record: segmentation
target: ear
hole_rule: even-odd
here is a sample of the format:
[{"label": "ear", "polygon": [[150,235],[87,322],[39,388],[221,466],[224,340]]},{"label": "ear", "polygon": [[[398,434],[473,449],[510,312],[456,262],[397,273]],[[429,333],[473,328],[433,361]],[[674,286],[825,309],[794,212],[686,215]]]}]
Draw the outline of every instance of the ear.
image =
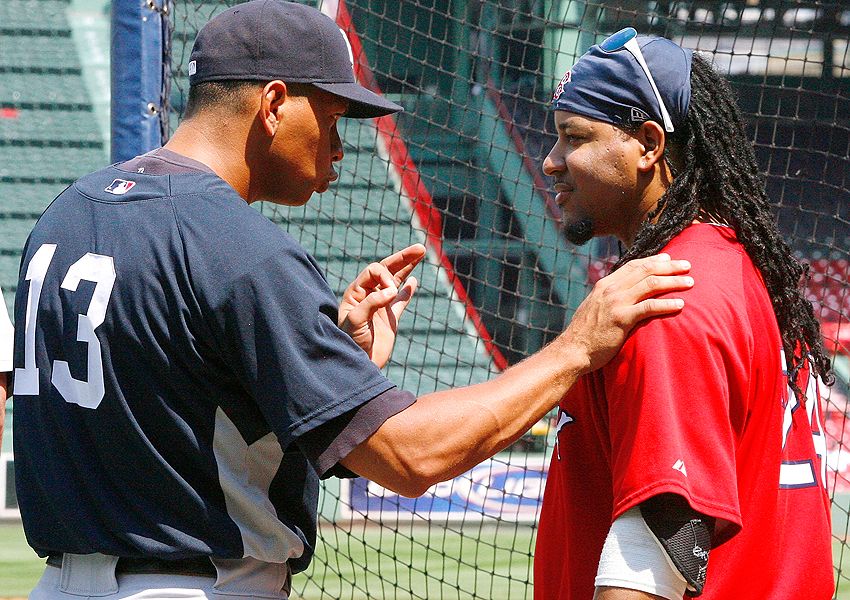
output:
[{"label": "ear", "polygon": [[286,85],[283,81],[275,80],[266,84],[262,91],[260,110],[260,117],[266,132],[270,137],[274,136],[281,122],[283,107],[288,97]]},{"label": "ear", "polygon": [[661,125],[653,121],[647,121],[642,123],[635,137],[640,143],[642,147],[642,154],[638,162],[638,169],[642,172],[648,172],[652,170],[655,165],[663,162],[666,137],[665,132]]}]

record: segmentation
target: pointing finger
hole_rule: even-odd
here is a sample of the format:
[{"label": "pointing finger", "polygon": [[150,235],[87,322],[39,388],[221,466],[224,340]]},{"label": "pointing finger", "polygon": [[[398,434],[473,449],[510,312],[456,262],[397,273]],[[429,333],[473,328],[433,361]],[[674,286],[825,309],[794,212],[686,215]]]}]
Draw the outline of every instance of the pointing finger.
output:
[{"label": "pointing finger", "polygon": [[370,293],[349,312],[346,319],[349,325],[355,328],[367,323],[371,321],[375,313],[382,308],[387,307],[397,297],[397,291],[392,289],[387,288],[374,291]]},{"label": "pointing finger", "polygon": [[413,244],[385,258],[381,262],[393,275],[396,282],[398,284],[405,280],[415,267],[422,259],[425,255],[426,251],[425,247],[421,244]]}]

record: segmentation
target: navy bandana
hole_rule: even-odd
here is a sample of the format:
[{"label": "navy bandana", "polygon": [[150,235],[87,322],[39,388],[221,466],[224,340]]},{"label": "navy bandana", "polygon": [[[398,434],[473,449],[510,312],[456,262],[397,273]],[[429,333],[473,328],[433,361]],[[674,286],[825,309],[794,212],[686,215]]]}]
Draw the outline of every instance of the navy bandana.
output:
[{"label": "navy bandana", "polygon": [[[625,48],[607,53],[600,45],[593,45],[565,75],[556,88],[552,103],[552,109],[572,112],[594,119],[620,126],[636,125],[649,119],[663,124],[660,106],[647,76],[637,59]],[[640,36],[636,39],[675,128],[683,124],[687,116],[691,94],[690,77],[692,51],[663,38]]]}]

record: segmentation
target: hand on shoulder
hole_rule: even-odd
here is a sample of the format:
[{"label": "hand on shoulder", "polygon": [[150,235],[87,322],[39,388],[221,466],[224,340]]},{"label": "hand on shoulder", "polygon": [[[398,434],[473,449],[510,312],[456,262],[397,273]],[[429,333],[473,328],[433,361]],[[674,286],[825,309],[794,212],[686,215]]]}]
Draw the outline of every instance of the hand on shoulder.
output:
[{"label": "hand on shoulder", "polygon": [[682,260],[672,260],[666,253],[630,261],[617,270],[597,282],[590,293],[578,308],[566,331],[561,336],[562,341],[573,347],[573,351],[586,357],[585,373],[602,367],[616,355],[632,328],[640,321],[648,318],[675,313],[683,309],[684,301],[680,299],[659,299],[654,296],[668,292],[686,290],[693,286],[693,279],[686,275],[690,268],[690,262]]}]

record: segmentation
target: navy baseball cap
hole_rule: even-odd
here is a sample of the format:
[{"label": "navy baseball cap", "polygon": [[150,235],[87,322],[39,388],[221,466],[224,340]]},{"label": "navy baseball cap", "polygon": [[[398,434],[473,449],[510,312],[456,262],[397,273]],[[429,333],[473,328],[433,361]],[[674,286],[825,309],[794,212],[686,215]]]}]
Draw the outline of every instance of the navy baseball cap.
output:
[{"label": "navy baseball cap", "polygon": [[229,9],[209,21],[199,32],[194,44],[189,63],[189,80],[191,85],[207,81],[236,80],[272,81],[277,79],[292,83],[307,83],[349,100],[348,117],[363,118],[379,117],[403,110],[400,106],[356,83],[353,67],[353,55],[347,35],[328,17],[315,8],[301,4],[276,0],[253,0]]},{"label": "navy baseball cap", "polygon": [[664,125],[666,131],[672,132],[686,121],[691,95],[690,79],[692,52],[664,38],[637,35],[635,29],[627,28],[614,34],[604,41],[591,47],[566,74],[557,87],[552,100],[552,109],[572,112],[594,119],[620,126],[637,125],[649,119]]}]

